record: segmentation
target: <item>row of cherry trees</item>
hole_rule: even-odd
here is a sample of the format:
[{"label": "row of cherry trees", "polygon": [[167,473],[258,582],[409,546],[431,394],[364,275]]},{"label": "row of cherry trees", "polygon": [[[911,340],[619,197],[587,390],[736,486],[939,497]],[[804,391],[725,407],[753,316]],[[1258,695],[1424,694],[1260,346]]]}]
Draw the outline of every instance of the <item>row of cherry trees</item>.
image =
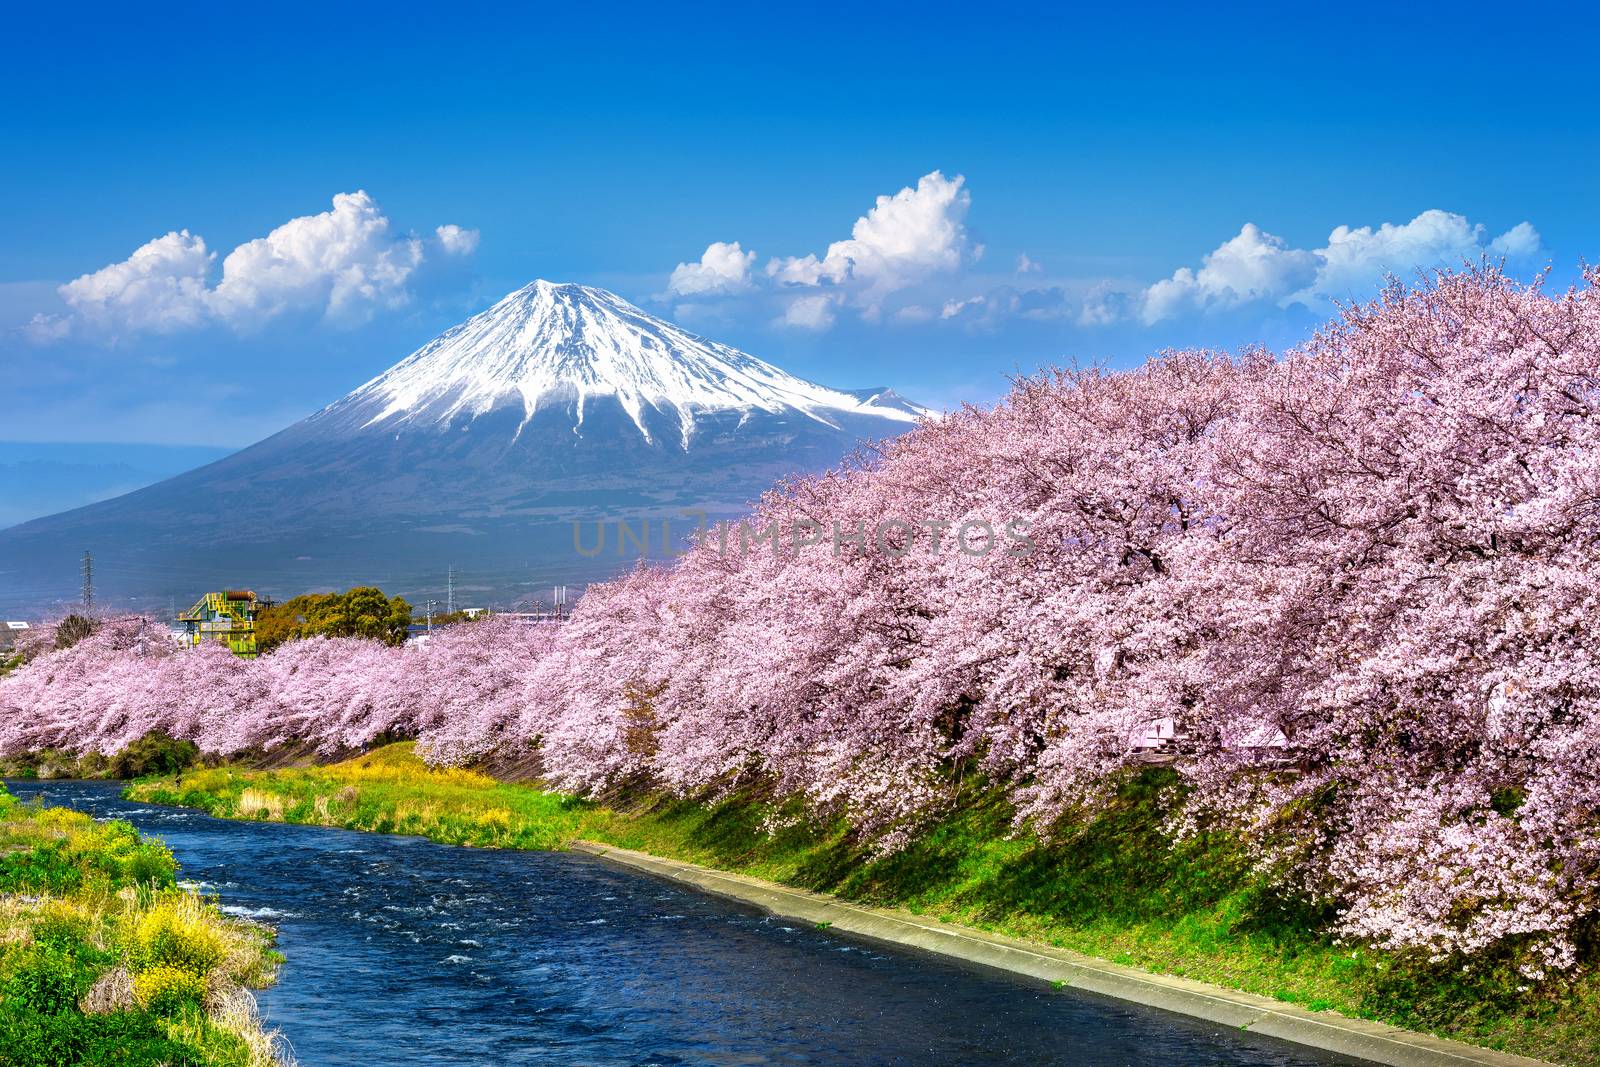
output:
[{"label": "row of cherry trees", "polygon": [[1337,904],[1342,935],[1442,959],[1513,957],[1530,977],[1573,967],[1600,911],[1600,602],[1595,580],[1600,546],[1600,275],[1555,298],[1487,269],[1448,275],[1353,310],[1288,355],[1173,352],[1132,371],[1065,370],[1021,380],[1002,403],[934,421],[835,472],[778,486],[761,501],[742,532],[710,537],[670,569],[646,568],[590,591],[560,631],[492,623],[448,628],[422,649],[323,639],[301,640],[251,664],[214,651],[171,653],[150,624],[123,619],[74,648],[40,657],[0,684],[0,752],[48,746],[113,750],[155,727],[223,753],[293,741],[343,751],[392,735],[416,736],[431,760],[453,764],[536,745],[553,782],[589,794],[634,780],[703,796],[754,784],[847,819],[882,848],[902,846],[952,803],[960,778],[973,773],[1009,792],[1021,822],[1043,831],[1101,802],[1142,750],[1133,743],[1152,722],[1171,721],[1187,798],[1176,832],[1219,826],[1248,832],[1265,868],[1297,891]]},{"label": "row of cherry trees", "polygon": [[460,763],[481,758],[508,741],[502,731],[490,727],[490,710],[499,708],[504,722],[516,721],[508,700],[530,665],[548,651],[548,632],[495,620],[441,629],[428,644],[399,648],[364,639],[315,637],[293,641],[254,661],[241,660],[215,643],[180,651],[157,621],[128,615],[103,622],[92,635],[64,650],[44,652],[0,683],[0,756],[52,749],[112,754],[154,730],[197,743],[204,752],[234,754],[293,745],[332,755],[359,751],[387,738],[425,736],[436,759]]}]

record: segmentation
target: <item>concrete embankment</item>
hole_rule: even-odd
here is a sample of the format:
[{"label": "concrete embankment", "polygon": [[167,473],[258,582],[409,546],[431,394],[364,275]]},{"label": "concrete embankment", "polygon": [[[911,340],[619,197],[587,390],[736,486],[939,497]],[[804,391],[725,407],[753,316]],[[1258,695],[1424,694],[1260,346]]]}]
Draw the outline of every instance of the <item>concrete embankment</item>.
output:
[{"label": "concrete embankment", "polygon": [[931,920],[900,910],[863,906],[832,897],[594,842],[577,842],[571,847],[623,866],[761,908],[768,912],[891,944],[902,945],[1072,988],[1173,1012],[1339,1054],[1396,1067],[1465,1067],[1472,1064],[1500,1067],[1539,1067],[1543,1062],[1327,1012],[1315,1012],[1264,997],[1181,978],[1151,974],[1070,951]]}]

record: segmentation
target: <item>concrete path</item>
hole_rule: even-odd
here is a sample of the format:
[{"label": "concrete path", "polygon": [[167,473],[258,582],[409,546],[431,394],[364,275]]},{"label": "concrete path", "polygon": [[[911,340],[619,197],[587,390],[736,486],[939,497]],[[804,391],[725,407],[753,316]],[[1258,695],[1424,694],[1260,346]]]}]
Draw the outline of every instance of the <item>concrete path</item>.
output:
[{"label": "concrete path", "polygon": [[1152,974],[1070,951],[927,919],[905,911],[859,905],[825,895],[593,842],[576,842],[572,848],[636,870],[765,909],[771,913],[898,945],[910,946],[957,959],[1193,1017],[1380,1064],[1402,1067],[1462,1067],[1466,1065],[1537,1067],[1542,1062],[1328,1012],[1314,1012],[1262,996],[1227,989],[1187,979]]}]

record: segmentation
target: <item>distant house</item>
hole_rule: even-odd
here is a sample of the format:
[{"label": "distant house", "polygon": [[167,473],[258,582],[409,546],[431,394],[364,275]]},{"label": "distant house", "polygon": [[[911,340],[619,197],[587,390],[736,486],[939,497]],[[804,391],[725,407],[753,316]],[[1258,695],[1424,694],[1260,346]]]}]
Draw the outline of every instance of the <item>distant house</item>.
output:
[{"label": "distant house", "polygon": [[[1129,739],[1129,746],[1136,756],[1147,761],[1161,762],[1177,752],[1187,737],[1174,717],[1163,717],[1151,720],[1133,732]],[[1259,756],[1276,758],[1278,751],[1288,747],[1288,740],[1283,730],[1267,721],[1234,725],[1223,737],[1224,747],[1236,750],[1251,750]]]},{"label": "distant house", "polygon": [[1131,748],[1140,751],[1153,751],[1167,747],[1178,738],[1178,734],[1175,719],[1171,717],[1165,717],[1152,720],[1134,732],[1129,739]]},{"label": "distant house", "polygon": [[521,625],[536,625],[560,623],[567,621],[567,616],[561,607],[546,611],[524,612],[496,612],[495,617]]},{"label": "distant house", "polygon": [[14,650],[17,641],[21,635],[30,629],[29,623],[22,621],[6,621],[0,624],[0,652],[9,652]]},{"label": "distant house", "polygon": [[252,590],[231,590],[207,594],[188,611],[178,617],[177,622],[183,626],[182,641],[188,647],[198,647],[203,641],[213,641],[224,645],[237,656],[248,659],[257,658],[256,619],[262,604]]}]

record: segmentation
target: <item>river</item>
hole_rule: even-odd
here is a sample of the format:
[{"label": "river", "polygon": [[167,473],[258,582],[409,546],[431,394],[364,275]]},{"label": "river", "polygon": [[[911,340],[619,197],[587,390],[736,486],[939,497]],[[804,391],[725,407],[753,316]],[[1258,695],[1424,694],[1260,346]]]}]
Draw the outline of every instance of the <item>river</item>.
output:
[{"label": "river", "polygon": [[216,897],[224,910],[271,923],[287,960],[277,985],[257,994],[268,1024],[281,1030],[304,1066],[352,1064],[363,1067],[530,1064],[644,1067],[648,1065],[1141,1065],[1284,1065],[1353,1063],[1265,1038],[1069,990],[1057,991],[990,972],[803,926],[574,854],[466,849],[413,838],[289,825],[218,820],[192,811],[129,803],[116,782],[9,782],[14,795],[126,820],[168,844],[181,864],[181,877]]}]

